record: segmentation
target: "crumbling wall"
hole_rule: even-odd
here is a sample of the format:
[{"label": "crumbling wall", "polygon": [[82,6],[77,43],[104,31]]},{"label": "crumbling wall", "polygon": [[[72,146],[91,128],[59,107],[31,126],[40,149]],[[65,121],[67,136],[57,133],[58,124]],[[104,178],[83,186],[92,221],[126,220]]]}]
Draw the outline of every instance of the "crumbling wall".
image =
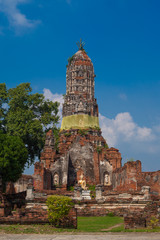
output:
[{"label": "crumbling wall", "polygon": [[35,165],[33,179],[34,179],[33,184],[34,182],[34,188],[40,190],[47,189],[51,189],[51,182],[52,176],[50,170],[45,168],[43,162],[36,162]]},{"label": "crumbling wall", "polygon": [[133,161],[125,163],[123,167],[115,170],[114,172],[113,170],[112,178],[113,190],[122,191],[122,192],[127,191],[125,192],[132,191],[136,191],[137,189],[138,175],[142,174],[141,173],[141,163],[138,159],[136,162]]},{"label": "crumbling wall", "polygon": [[129,212],[129,213],[125,215],[124,220],[125,229],[138,228],[143,228],[148,227],[150,226],[151,228],[151,224],[150,222],[152,218],[153,217],[158,220],[159,218],[159,222],[157,222],[157,225],[160,226],[160,203],[158,202],[148,202],[144,208],[143,211],[137,212]]},{"label": "crumbling wall", "polygon": [[141,169],[141,163],[138,159],[138,161],[128,162],[121,168],[117,169],[113,171],[112,178],[113,190],[118,192],[143,191],[143,187],[147,186],[148,188],[149,186],[150,195],[154,195],[156,197],[160,196],[160,171],[150,172],[142,172]]},{"label": "crumbling wall", "polygon": [[83,178],[85,179],[88,184],[95,184],[94,164],[93,159],[93,147],[91,144],[79,141],[78,141],[74,143],[70,149],[68,154],[69,154],[68,173],[68,185],[71,186],[77,184],[80,179],[76,178],[78,177],[77,174],[79,172],[84,176]]},{"label": "crumbling wall", "polygon": [[[25,207],[21,209],[15,209],[15,211],[12,211],[11,214],[6,217],[0,215],[0,224],[42,224],[49,223],[48,216],[47,207],[45,203],[46,202],[41,202],[35,201],[37,202],[32,201],[32,202],[27,203]],[[61,227],[64,227],[77,228],[77,212],[75,208],[72,208],[69,213],[63,220],[61,224]]]},{"label": "crumbling wall", "polygon": [[139,191],[142,187],[143,186],[149,186],[150,188],[150,192],[151,194],[156,196],[160,196],[160,171],[157,171],[153,172],[145,172],[139,173],[137,177],[138,183],[138,189]]},{"label": "crumbling wall", "polygon": [[121,166],[121,161],[122,159],[121,154],[118,149],[111,147],[112,148],[108,148],[105,153],[106,153],[106,158],[109,162],[111,165],[113,169],[113,171],[116,169],[121,168],[122,164]]},{"label": "crumbling wall", "polygon": [[147,203],[145,202],[137,203],[139,202],[133,202],[127,201],[120,199],[122,200],[117,200],[113,202],[112,201],[108,202],[103,202],[103,203],[93,200],[87,201],[83,201],[75,203],[75,207],[77,210],[77,215],[80,216],[105,216],[109,213],[113,213],[116,216],[120,216],[122,217],[131,213],[137,213],[137,214],[143,211]]},{"label": "crumbling wall", "polygon": [[26,192],[19,192],[21,193],[8,194],[0,193],[0,216],[5,217],[6,217],[11,214],[12,210],[17,209],[15,208],[20,208],[25,205],[25,202]]},{"label": "crumbling wall", "polygon": [[24,175],[24,174],[14,183],[15,193],[17,193],[22,192],[27,190],[27,187],[30,180],[33,181],[33,177],[30,175]]}]

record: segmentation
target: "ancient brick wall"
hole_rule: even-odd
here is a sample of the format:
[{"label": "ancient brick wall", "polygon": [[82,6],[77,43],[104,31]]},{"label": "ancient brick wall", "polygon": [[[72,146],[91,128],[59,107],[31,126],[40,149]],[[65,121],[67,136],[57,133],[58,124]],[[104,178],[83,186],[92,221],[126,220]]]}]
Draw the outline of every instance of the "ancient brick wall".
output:
[{"label": "ancient brick wall", "polygon": [[[152,217],[155,217],[156,219],[160,219],[160,203],[158,202],[154,202],[150,201],[152,202],[148,202],[144,208],[143,211],[137,212],[127,212],[129,213],[125,215],[124,220],[125,229],[138,228],[143,228],[151,226],[150,221]],[[157,224],[159,226],[160,224],[160,220]]]},{"label": "ancient brick wall", "polygon": [[146,222],[146,218],[142,216],[144,215],[141,213],[135,214],[137,213],[133,213],[132,215],[130,214],[129,216],[125,216],[124,219],[124,220],[125,229],[130,229],[145,228],[147,226]]},{"label": "ancient brick wall", "polygon": [[140,175],[141,171],[141,163],[139,160],[135,162],[129,162],[125,163],[123,167],[115,170],[113,173],[112,178],[113,190],[122,191],[122,192],[127,191],[125,192],[132,191],[136,191],[137,189],[138,175]]},{"label": "ancient brick wall", "polygon": [[72,191],[68,191],[64,189],[60,188],[55,189],[57,190],[48,190],[42,189],[44,190],[38,190],[38,189],[35,191],[34,192],[37,196],[45,198],[44,197],[45,195],[47,198],[47,195],[60,195],[73,197],[74,196],[74,192]]},{"label": "ancient brick wall", "polygon": [[15,193],[17,193],[22,192],[27,190],[27,187],[30,180],[33,181],[33,177],[30,175],[24,175],[24,174],[18,179],[19,180],[15,182],[14,185]]},{"label": "ancient brick wall", "polygon": [[131,213],[138,213],[143,212],[144,209],[147,203],[148,202],[142,202],[136,203],[138,202],[132,202],[132,203],[129,201],[121,200],[113,202],[112,201],[108,202],[101,203],[96,201],[90,200],[92,201],[83,201],[75,203],[75,207],[77,210],[77,215],[80,216],[105,216],[109,213],[112,213],[117,216],[121,216],[127,215]]},{"label": "ancient brick wall", "polygon": [[52,177],[51,173],[49,169],[45,169],[44,174],[44,185],[43,189],[49,189],[47,190],[51,189],[51,185]]},{"label": "ancient brick wall", "polygon": [[23,207],[25,204],[25,202],[26,192],[20,192],[22,193],[6,194],[6,193],[4,194],[0,193],[0,216],[5,216],[5,217],[11,214],[11,211],[14,209]]},{"label": "ancient brick wall", "polygon": [[[0,203],[0,224],[17,224],[15,223],[22,224],[40,224],[49,223],[48,218],[48,213],[46,203],[47,195],[46,193],[46,197],[41,195],[41,199],[38,195],[35,196],[37,197],[32,200],[27,200],[25,199],[26,195],[26,191],[22,193],[14,194],[5,195],[7,194],[1,194],[0,197],[1,202]],[[73,207],[70,211],[68,215],[63,219],[60,226],[63,227],[77,228],[77,212],[75,208]]]},{"label": "ancient brick wall", "polygon": [[137,177],[138,183],[138,189],[139,191],[142,187],[143,186],[149,186],[150,188],[150,192],[151,194],[156,196],[160,196],[160,171],[157,171],[153,172],[145,172],[139,173]]},{"label": "ancient brick wall", "polygon": [[106,150],[106,159],[109,161],[113,168],[113,172],[115,169],[121,168],[122,164],[121,166],[121,161],[122,159],[121,154],[118,149],[112,147]]},{"label": "ancient brick wall", "polygon": [[13,182],[7,182],[6,185],[6,191],[5,189],[6,194],[12,194],[16,193],[15,189],[14,184]]},{"label": "ancient brick wall", "polygon": [[56,153],[55,149],[54,148],[55,141],[54,138],[52,130],[49,130],[46,134],[46,136],[44,148],[40,158],[41,162],[44,163],[44,167],[47,169],[51,168],[50,167],[50,164],[52,160],[53,160]]},{"label": "ancient brick wall", "polygon": [[51,178],[52,180],[51,172],[47,169],[44,167],[44,163],[42,162],[36,162],[35,165],[33,178],[34,180],[33,179],[34,188],[40,190],[47,189],[51,189]]},{"label": "ancient brick wall", "polygon": [[[21,209],[17,209],[14,211],[12,211],[11,215],[6,216],[8,217],[0,216],[0,224],[42,224],[49,223],[48,217],[47,206],[46,207],[45,203],[28,203],[25,208]],[[77,228],[77,212],[75,208],[72,208],[69,213],[63,220],[61,223],[61,227]]]},{"label": "ancient brick wall", "polygon": [[114,171],[113,172],[112,179],[113,189],[114,191],[123,192],[137,191],[141,191],[143,186],[149,186],[150,188],[150,193],[151,195],[160,196],[160,171],[150,172],[142,172],[141,169],[141,162],[139,161],[133,162],[135,161],[131,162],[127,162],[122,168],[117,169]]}]

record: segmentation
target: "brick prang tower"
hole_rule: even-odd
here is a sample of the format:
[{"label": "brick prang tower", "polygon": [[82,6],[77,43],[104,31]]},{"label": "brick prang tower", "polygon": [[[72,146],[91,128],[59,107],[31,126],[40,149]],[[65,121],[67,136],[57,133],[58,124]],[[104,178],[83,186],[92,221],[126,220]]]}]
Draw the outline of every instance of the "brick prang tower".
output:
[{"label": "brick prang tower", "polygon": [[66,82],[66,93],[65,102],[63,106],[63,117],[75,114],[87,114],[89,115],[98,117],[98,107],[96,101],[94,97],[94,76],[95,78],[93,64],[90,59],[87,55],[84,50],[79,50],[72,58],[69,62],[67,67]]},{"label": "brick prang tower", "polygon": [[[75,53],[72,57],[68,59],[67,71],[66,76],[66,93],[64,101],[62,114],[63,116],[62,125],[61,129],[63,130],[71,128],[79,128],[77,129],[93,127],[99,127],[98,112],[98,106],[95,98],[94,97],[94,80],[95,76],[94,71],[93,64],[91,60],[88,56],[83,48],[81,47],[78,52]],[[73,125],[71,127],[71,121]]]}]

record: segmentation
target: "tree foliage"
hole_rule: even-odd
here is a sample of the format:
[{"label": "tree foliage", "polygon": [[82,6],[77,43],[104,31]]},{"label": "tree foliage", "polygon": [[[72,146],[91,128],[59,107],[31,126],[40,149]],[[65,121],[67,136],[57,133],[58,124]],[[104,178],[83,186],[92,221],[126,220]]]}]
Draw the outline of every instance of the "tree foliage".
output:
[{"label": "tree foliage", "polygon": [[7,92],[6,85],[3,83],[4,84],[0,84],[0,128],[3,128],[1,127],[5,125],[5,123],[6,110],[5,103],[6,105],[8,101]]},{"label": "tree foliage", "polygon": [[54,146],[55,144],[54,148],[58,153],[59,149],[59,136],[60,128],[55,127],[53,128],[52,129],[54,137],[55,142]]},{"label": "tree foliage", "polygon": [[43,94],[36,93],[32,94],[32,89],[29,83],[22,83],[16,87],[8,90],[7,89],[5,84],[0,84],[0,105],[1,109],[0,114],[0,129],[5,133],[11,136],[18,136],[22,140],[26,147],[28,152],[28,156],[27,163],[32,164],[36,156],[40,157],[39,156],[44,144],[45,133],[51,126],[55,128],[55,126],[59,119],[58,113],[58,109],[59,103],[50,101],[45,99]]},{"label": "tree foliage", "polygon": [[48,216],[50,223],[57,227],[60,226],[63,221],[64,217],[66,217],[69,213],[70,209],[73,207],[74,203],[73,203],[71,198],[65,196],[61,196],[53,195],[48,197],[46,203],[48,207]]},{"label": "tree foliage", "polygon": [[5,182],[10,181],[14,182],[19,178],[21,174],[24,169],[26,161],[27,161],[28,153],[26,148],[24,144],[20,138],[16,136],[8,136],[8,135],[1,132],[0,133],[0,173],[2,177],[3,186],[4,184],[5,186]]}]

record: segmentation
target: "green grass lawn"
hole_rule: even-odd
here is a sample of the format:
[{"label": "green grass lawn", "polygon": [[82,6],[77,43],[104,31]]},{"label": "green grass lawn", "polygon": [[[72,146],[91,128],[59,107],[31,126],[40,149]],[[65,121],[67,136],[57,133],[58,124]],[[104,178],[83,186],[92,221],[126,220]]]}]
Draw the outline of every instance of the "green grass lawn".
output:
[{"label": "green grass lawn", "polygon": [[[20,224],[14,225],[0,225],[0,233],[5,233],[24,234],[46,234],[63,233],[68,232],[72,233],[87,232],[160,232],[160,228],[152,229],[146,229],[148,228],[142,229],[124,229],[123,220],[123,218],[117,217],[105,216],[103,217],[78,217],[78,228],[76,229],[69,229],[55,228],[52,226],[48,224],[42,225],[35,224],[31,225],[18,225]],[[119,226],[116,225],[119,224]],[[113,229],[108,229],[111,228]]]},{"label": "green grass lawn", "polygon": [[99,232],[104,229],[106,229],[120,223],[123,223],[123,218],[117,217],[103,216],[101,217],[78,217],[78,230],[84,232]]}]

